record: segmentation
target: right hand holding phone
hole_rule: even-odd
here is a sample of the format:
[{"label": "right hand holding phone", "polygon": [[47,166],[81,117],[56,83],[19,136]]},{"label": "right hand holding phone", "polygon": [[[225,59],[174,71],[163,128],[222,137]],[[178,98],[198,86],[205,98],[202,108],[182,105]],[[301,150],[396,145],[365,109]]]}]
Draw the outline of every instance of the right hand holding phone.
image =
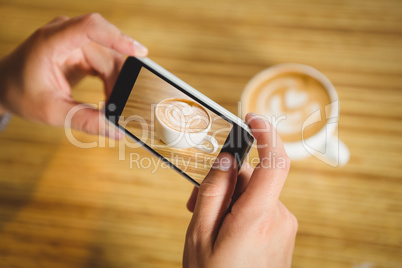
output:
[{"label": "right hand holding phone", "polygon": [[202,183],[199,189],[195,188],[188,202],[188,209],[194,213],[187,232],[183,261],[183,267],[290,267],[298,225],[296,217],[279,201],[279,196],[289,171],[290,163],[281,141],[272,125],[261,117],[253,114],[247,114],[246,119],[257,142],[260,162],[254,169],[246,163],[238,175],[237,168],[233,156],[227,153],[220,154],[208,175]]}]

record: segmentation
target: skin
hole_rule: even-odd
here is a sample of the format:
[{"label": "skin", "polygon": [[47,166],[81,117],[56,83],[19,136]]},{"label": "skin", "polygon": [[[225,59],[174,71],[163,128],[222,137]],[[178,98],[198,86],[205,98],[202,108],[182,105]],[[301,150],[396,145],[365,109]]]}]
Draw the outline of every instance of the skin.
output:
[{"label": "skin", "polygon": [[[210,172],[199,188],[195,188],[187,204],[188,209],[194,212],[187,232],[183,260],[183,267],[290,267],[298,223],[296,219],[279,200],[279,196],[288,174],[290,163],[280,139],[272,125],[257,115],[249,114],[246,119],[258,143],[258,150],[261,163],[254,169],[245,163],[238,175],[234,158],[229,154],[220,154]],[[58,17],[37,30],[25,41],[10,54],[0,61],[0,115],[10,112],[32,121],[57,126],[69,127],[92,134],[105,135],[116,139],[123,138],[118,131],[107,127],[102,112],[92,107],[76,102],[71,96],[71,88],[87,75],[96,75],[103,81],[105,96],[109,97],[126,55],[143,57],[147,55],[147,49],[97,14],[89,14],[73,18]],[[76,112],[69,125],[64,122],[69,111],[78,105],[86,107]],[[280,160],[283,165],[279,166],[273,159]]]},{"label": "skin", "polygon": [[[102,79],[106,98],[108,98],[111,92],[125,58],[122,54],[134,56],[147,56],[147,49],[130,37],[122,33],[118,28],[107,21],[99,14],[94,13],[72,18],[61,16],[56,18],[37,30],[14,51],[0,62],[0,115],[7,112],[11,112],[32,121],[61,127],[65,125],[65,119],[68,112],[78,104],[71,96],[71,88],[87,75],[94,75]],[[70,125],[65,126],[92,134],[101,134],[114,138],[122,138],[121,134],[113,129],[107,127],[102,112],[85,104],[80,105],[85,108],[74,114]]]},{"label": "skin", "polygon": [[[257,142],[260,162],[255,169],[246,164],[238,175],[234,159],[230,154],[220,154],[211,170],[198,189],[195,188],[187,204],[188,209],[194,212],[187,233],[183,261],[184,267],[290,267],[298,225],[296,217],[279,201],[279,196],[289,171],[290,163],[281,141],[273,126],[261,117],[253,114],[248,114],[246,119]],[[226,171],[218,166],[222,158],[231,163],[231,167]],[[272,157],[274,154],[276,158],[275,162]]]}]

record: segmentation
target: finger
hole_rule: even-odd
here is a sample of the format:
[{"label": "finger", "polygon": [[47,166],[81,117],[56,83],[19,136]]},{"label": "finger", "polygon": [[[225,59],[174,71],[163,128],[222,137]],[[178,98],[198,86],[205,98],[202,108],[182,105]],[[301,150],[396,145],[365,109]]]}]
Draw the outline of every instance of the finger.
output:
[{"label": "finger", "polygon": [[251,129],[253,135],[257,141],[257,148],[260,160],[265,157],[266,158],[274,154],[287,155],[283,145],[281,139],[277,133],[277,132],[273,125],[267,121],[264,117],[252,113],[246,114],[246,121]]},{"label": "finger", "polygon": [[118,129],[111,124],[108,124],[103,113],[90,105],[79,103],[71,99],[66,99],[61,97],[57,97],[50,100],[45,106],[46,113],[44,121],[52,125],[70,128],[88,133],[94,135],[100,135],[108,137],[112,139],[122,139],[124,136]]},{"label": "finger", "polygon": [[238,197],[239,198],[246,188],[248,184],[254,169],[248,162],[245,162],[242,166],[240,170],[239,175],[237,179],[236,187],[234,192],[232,200],[232,204],[237,201]]},{"label": "finger", "polygon": [[108,137],[112,139],[122,139],[124,136],[118,129],[111,124],[107,124],[104,114],[100,111],[96,109],[85,104],[78,104],[74,103],[68,113],[66,117],[67,120],[71,114],[71,128],[93,135],[100,135]]},{"label": "finger", "polygon": [[201,231],[203,236],[210,242],[214,241],[223,218],[229,207],[236,182],[237,174],[237,170],[234,158],[230,153],[222,153],[217,157],[211,170],[199,187],[197,199],[192,220],[190,224],[190,229]]},{"label": "finger", "polygon": [[260,162],[256,167],[245,190],[239,199],[240,202],[234,205],[232,210],[243,208],[243,209],[252,208],[258,213],[270,207],[274,208],[286,179],[290,167],[290,163],[280,138],[277,134],[273,126],[267,121],[261,117],[253,114],[248,114],[246,118],[253,135],[257,141],[257,146]]},{"label": "finger", "polygon": [[190,212],[194,212],[194,210],[197,198],[198,192],[198,187],[194,187],[192,192],[190,196],[186,206],[187,206],[187,208]]},{"label": "finger", "polygon": [[[237,178],[237,180],[234,192],[232,198],[231,205],[234,203],[243,192],[247,186],[253,171],[254,170],[250,164],[246,162],[247,163],[244,163],[240,170],[240,172]],[[193,212],[197,199],[198,191],[198,187],[194,187],[192,194],[191,194],[187,203],[187,207],[190,212]]]},{"label": "finger", "polygon": [[94,73],[102,79],[104,83],[105,94],[107,99],[109,97],[122,67],[124,63],[125,59],[121,54],[115,51],[108,48],[102,47],[100,44],[92,43],[87,46],[83,47],[84,59],[86,61],[86,65],[91,69],[92,73]]},{"label": "finger", "polygon": [[[54,48],[62,52],[71,51],[80,47],[92,41],[123,54],[142,57],[146,56],[148,52],[147,48],[130,37],[122,33],[117,27],[106,20],[99,14],[94,13],[73,18],[67,21],[55,29],[54,37],[55,43],[58,45]],[[63,39],[63,43],[59,41]]]}]

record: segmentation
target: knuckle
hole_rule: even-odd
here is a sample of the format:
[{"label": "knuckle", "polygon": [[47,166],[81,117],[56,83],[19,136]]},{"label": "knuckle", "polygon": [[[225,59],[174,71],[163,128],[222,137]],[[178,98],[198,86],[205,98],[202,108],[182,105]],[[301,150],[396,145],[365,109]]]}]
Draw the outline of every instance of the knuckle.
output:
[{"label": "knuckle", "polygon": [[269,236],[272,231],[273,228],[275,228],[275,224],[274,223],[271,219],[275,218],[274,214],[273,214],[266,212],[262,214],[257,218],[255,220],[259,227],[259,229],[260,233],[264,236]]},{"label": "knuckle", "polygon": [[65,21],[69,20],[69,17],[65,15],[62,15],[58,16],[53,20],[58,21]]},{"label": "knuckle", "polygon": [[33,36],[35,40],[42,40],[47,38],[54,34],[54,23],[60,22],[64,22],[70,19],[68,17],[64,15],[61,15],[56,17],[53,20],[39,28],[35,30],[33,34],[31,35]]},{"label": "knuckle", "polygon": [[202,196],[207,196],[209,197],[214,196],[218,196],[222,194],[222,192],[221,187],[217,184],[213,182],[208,180],[204,180],[202,184],[200,185],[199,190],[199,194]]},{"label": "knuckle", "polygon": [[48,30],[47,27],[43,27],[45,26],[41,27],[35,30],[33,34],[32,35],[32,36],[35,40],[42,39],[46,38],[48,34]]},{"label": "knuckle", "polygon": [[291,213],[292,217],[293,226],[293,230],[295,234],[297,233],[299,224],[298,225],[298,221],[295,215]]},{"label": "knuckle", "polygon": [[186,242],[192,245],[198,245],[200,246],[204,244],[205,242],[205,238],[206,229],[205,231],[206,228],[202,223],[198,222],[191,227],[187,230],[186,238]]},{"label": "knuckle", "polygon": [[281,202],[279,202],[279,212],[281,216],[281,220],[283,231],[289,235],[289,237],[294,237],[297,232],[298,228],[298,223],[297,219],[294,214],[289,211],[285,205]]},{"label": "knuckle", "polygon": [[286,226],[286,230],[288,234],[292,237],[297,233],[298,227],[298,222],[296,217],[291,212],[287,210],[285,218],[286,223],[284,225]]},{"label": "knuckle", "polygon": [[81,127],[81,131],[85,132],[89,134],[97,134],[97,129],[94,121],[88,120],[82,120]]},{"label": "knuckle", "polygon": [[98,13],[90,13],[83,16],[83,23],[87,25],[90,25],[95,24],[102,20],[104,18]]}]

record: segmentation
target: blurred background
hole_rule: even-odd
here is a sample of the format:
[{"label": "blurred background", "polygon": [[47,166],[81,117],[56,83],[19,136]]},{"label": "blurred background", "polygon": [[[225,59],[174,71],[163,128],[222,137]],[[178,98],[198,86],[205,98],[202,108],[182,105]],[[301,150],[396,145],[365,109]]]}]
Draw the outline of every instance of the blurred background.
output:
[{"label": "blurred background", "polygon": [[[357,0],[349,1],[304,1],[296,0],[274,1],[253,0],[243,1],[186,1],[174,0],[56,1],[0,0],[0,57],[7,55],[32,32],[58,15],[76,16],[84,13],[98,12],[124,32],[134,37],[149,48],[149,57],[235,114],[243,88],[254,74],[272,65],[289,62],[308,64],[323,72],[337,88],[340,99],[340,115],[339,136],[349,147],[352,157],[346,166],[333,168],[313,158],[294,162],[280,199],[299,219],[299,227],[292,267],[402,267],[402,1]],[[80,149],[69,143],[63,129],[30,123],[14,116],[6,130],[0,133],[0,267],[180,267],[186,229],[192,215],[184,207],[193,186],[170,169],[151,170],[131,166],[128,156],[132,153],[149,156],[143,149],[126,149],[126,160],[118,160],[118,146],[111,147],[108,140],[74,132],[76,139],[86,142],[95,141],[106,148]],[[74,97],[81,101],[96,103],[104,98],[101,82],[94,78],[87,78],[74,89]]]}]

